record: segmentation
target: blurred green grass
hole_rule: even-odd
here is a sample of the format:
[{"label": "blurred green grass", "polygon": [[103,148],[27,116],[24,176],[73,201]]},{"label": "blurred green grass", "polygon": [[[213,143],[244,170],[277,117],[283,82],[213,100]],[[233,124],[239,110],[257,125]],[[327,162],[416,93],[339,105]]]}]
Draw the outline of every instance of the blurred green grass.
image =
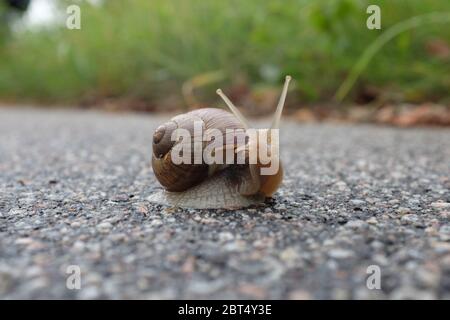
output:
[{"label": "blurred green grass", "polygon": [[[291,74],[296,80],[293,96],[296,103],[328,103],[357,60],[368,46],[388,28],[405,19],[431,12],[450,12],[450,0],[390,0],[382,1],[320,0],[247,1],[161,0],[105,1],[101,7],[82,2],[82,30],[67,30],[64,22],[53,26],[13,34],[0,43],[0,99],[21,102],[26,101],[63,104],[97,103],[104,100],[117,99],[142,102],[149,110],[156,106],[184,105],[180,87],[194,77],[212,72],[220,72],[219,81],[198,89],[199,100],[205,103],[216,101],[214,90],[219,85],[225,89],[242,86],[252,88],[278,86],[285,74]],[[450,29],[448,25],[428,25],[404,32],[385,45],[375,56],[361,75],[347,100],[355,100],[370,87],[386,93],[389,99],[413,102],[434,101],[449,103],[450,73],[450,58],[430,52],[430,42],[450,46]],[[370,3],[381,6],[382,30],[367,30],[366,25],[366,8]]]}]

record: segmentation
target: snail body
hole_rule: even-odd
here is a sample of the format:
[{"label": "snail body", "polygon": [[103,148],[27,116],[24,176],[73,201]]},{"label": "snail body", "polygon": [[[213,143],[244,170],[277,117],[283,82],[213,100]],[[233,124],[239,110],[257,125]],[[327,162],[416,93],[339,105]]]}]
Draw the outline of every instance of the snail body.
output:
[{"label": "snail body", "polygon": [[[247,121],[239,111],[219,89],[218,93],[232,112],[214,108],[199,109],[176,116],[157,128],[153,136],[152,166],[156,177],[165,190],[153,194],[147,199],[151,202],[172,206],[203,209],[208,208],[241,208],[263,203],[266,198],[272,196],[281,184],[283,175],[281,162],[278,166],[276,171],[269,174],[263,174],[272,164],[260,158],[258,152],[263,146],[279,163],[279,154],[272,149],[278,142],[269,138],[245,139],[242,145],[238,144],[236,138],[227,136],[231,130],[245,134],[250,127]],[[231,154],[233,163],[210,163],[198,158],[195,153],[178,152],[185,147],[192,148],[202,154],[212,148],[212,155],[225,157]],[[284,88],[275,115],[271,129],[278,129],[282,110],[286,96],[290,77],[286,77]],[[198,128],[203,132],[214,129],[216,133],[215,139],[202,140],[198,135]],[[181,129],[195,139],[178,139],[175,134]],[[190,161],[186,163],[179,163],[176,159],[180,154]],[[251,161],[251,152],[254,150],[258,156]],[[238,157],[244,162],[235,162]]]},{"label": "snail body", "polygon": [[147,199],[151,202],[177,207],[196,209],[222,209],[220,208],[233,209],[242,208],[263,203],[265,198],[260,192],[253,195],[245,196],[236,191],[236,186],[240,179],[248,178],[246,170],[240,170],[235,167],[231,167],[227,170],[223,170],[212,176],[206,179],[200,183],[184,191],[180,192],[161,191],[153,194]]}]

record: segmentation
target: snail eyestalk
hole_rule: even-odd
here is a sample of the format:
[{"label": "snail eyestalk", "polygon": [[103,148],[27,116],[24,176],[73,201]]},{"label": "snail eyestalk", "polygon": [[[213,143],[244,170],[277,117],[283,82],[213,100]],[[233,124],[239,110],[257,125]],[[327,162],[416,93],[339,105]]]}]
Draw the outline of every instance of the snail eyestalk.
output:
[{"label": "snail eyestalk", "polygon": [[284,106],[287,93],[290,80],[291,80],[291,76],[287,75],[289,76],[286,76],[284,86],[275,112],[273,121],[271,127],[271,129],[279,129],[280,125],[281,117]]},{"label": "snail eyestalk", "polygon": [[222,91],[221,89],[217,89],[216,93],[220,96],[228,107],[236,117],[239,121],[244,127],[246,129],[250,128],[248,122],[239,110],[234,105]]}]

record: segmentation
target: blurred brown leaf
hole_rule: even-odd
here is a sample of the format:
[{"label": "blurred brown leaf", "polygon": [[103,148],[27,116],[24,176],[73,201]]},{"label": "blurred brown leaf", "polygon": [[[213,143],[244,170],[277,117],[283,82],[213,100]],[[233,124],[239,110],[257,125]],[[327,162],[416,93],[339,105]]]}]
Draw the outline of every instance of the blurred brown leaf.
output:
[{"label": "blurred brown leaf", "polygon": [[431,39],[433,40],[429,40],[426,44],[426,49],[428,53],[432,56],[442,59],[448,59],[450,56],[450,47],[447,42],[441,39]]},{"label": "blurred brown leaf", "polygon": [[293,118],[298,121],[305,122],[312,122],[317,121],[317,118],[315,114],[309,109],[302,108],[294,113]]},{"label": "blurred brown leaf", "polygon": [[404,105],[396,106],[387,106],[379,110],[375,118],[376,122],[389,124],[404,127],[423,125],[450,126],[450,108],[440,105],[428,103],[417,106]]}]

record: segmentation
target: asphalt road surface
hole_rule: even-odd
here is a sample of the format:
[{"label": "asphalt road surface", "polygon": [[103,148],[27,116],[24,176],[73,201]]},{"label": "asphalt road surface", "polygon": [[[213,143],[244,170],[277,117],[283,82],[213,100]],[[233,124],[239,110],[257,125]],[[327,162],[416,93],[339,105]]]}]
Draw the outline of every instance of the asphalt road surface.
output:
[{"label": "asphalt road surface", "polygon": [[[291,122],[284,123],[281,130],[282,156],[286,174],[284,184],[273,200],[260,207],[241,210],[187,210],[168,208],[151,204],[145,199],[159,188],[150,166],[152,131],[168,117],[85,112],[2,108],[0,112],[0,298],[119,298],[164,299],[180,298],[313,299],[433,298],[450,299],[450,129],[407,129],[341,124],[316,124],[302,125]],[[76,289],[76,281],[77,267],[81,272],[80,290]]]}]

